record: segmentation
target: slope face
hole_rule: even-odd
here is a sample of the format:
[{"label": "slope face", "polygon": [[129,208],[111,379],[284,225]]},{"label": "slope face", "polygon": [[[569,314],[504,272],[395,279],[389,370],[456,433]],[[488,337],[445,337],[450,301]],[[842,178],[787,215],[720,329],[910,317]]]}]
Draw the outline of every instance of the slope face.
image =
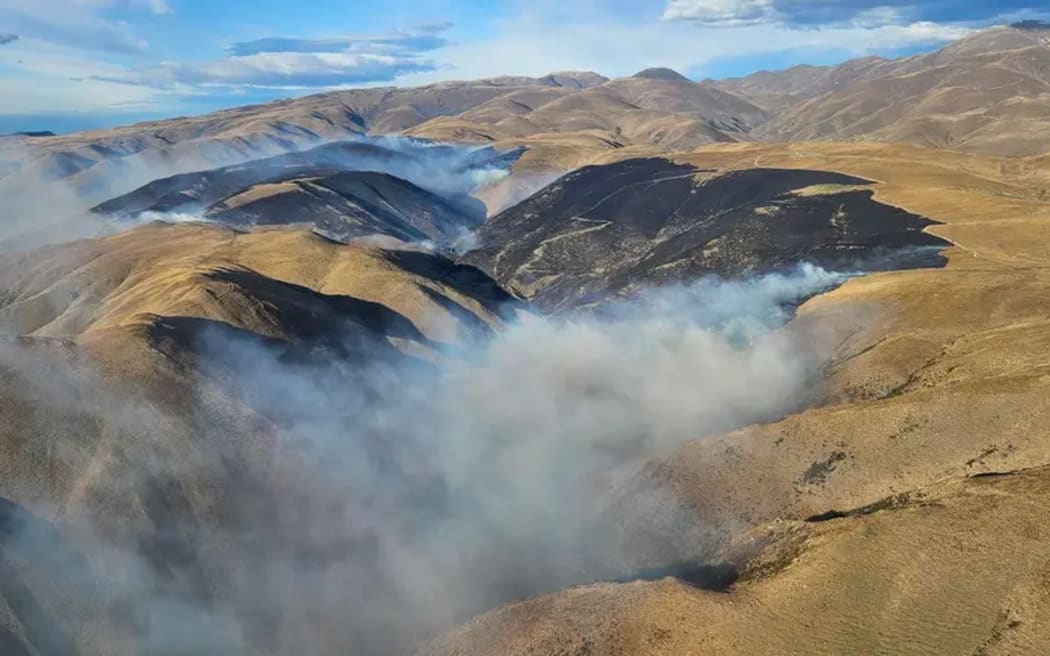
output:
[{"label": "slope face", "polygon": [[[885,254],[917,248],[944,246],[946,242],[921,232],[931,221],[873,201],[869,181],[836,173],[763,169],[718,174],[656,158],[583,168],[564,177],[521,204],[492,218],[479,232],[480,248],[464,257],[488,271],[504,285],[513,287],[545,309],[569,309],[644,287],[682,282],[710,273],[733,275],[773,270],[806,261],[846,270],[888,266],[877,261]],[[892,266],[937,262],[935,254],[913,251],[893,261]]]},{"label": "slope face", "polygon": [[[511,299],[478,272],[424,252],[388,250],[362,245],[348,247],[307,232],[291,230],[262,230],[241,234],[216,225],[154,223],[109,238],[81,241],[5,258],[0,266],[4,288],[0,298],[0,322],[6,334],[64,338],[117,328],[151,324],[155,317],[188,317],[221,321],[252,333],[289,340],[295,331],[281,319],[296,314],[279,303],[252,300],[259,291],[241,282],[254,278],[287,284],[309,297],[311,290],[330,297],[347,296],[388,307],[407,318],[415,326],[421,346],[428,340],[453,341],[468,336],[458,328],[460,315],[446,308],[465,308],[485,325],[498,321],[498,307]],[[366,326],[383,324],[363,317],[356,322]]]},{"label": "slope face", "polygon": [[[621,529],[649,551],[636,570],[676,575],[680,579],[580,587],[511,605],[475,619],[420,652],[426,654],[545,653],[673,654],[710,651],[721,654],[837,653],[1041,653],[1049,612],[1040,585],[1050,556],[1037,542],[1047,509],[1036,501],[1045,493],[1050,452],[1048,297],[1041,291],[1050,280],[1045,226],[1050,214],[1044,199],[1050,184],[1040,160],[1012,160],[878,144],[712,146],[682,158],[682,162],[723,170],[748,170],[756,165],[830,171],[878,182],[876,198],[940,222],[926,229],[952,242],[946,267],[869,275],[805,303],[790,328],[810,332],[834,351],[822,387],[824,403],[803,412],[722,435],[698,438],[670,455],[655,454],[635,471],[636,483],[622,485],[609,503]],[[739,579],[717,593],[686,584],[706,564],[709,571],[735,571]],[[638,498],[636,491],[665,489],[669,505]],[[1006,561],[1018,568],[1009,572],[993,564]]]},{"label": "slope face", "polygon": [[[168,215],[194,216],[230,225],[312,224],[329,237],[344,240],[375,233],[406,241],[431,241],[448,243],[477,226],[485,216],[484,206],[467,195],[489,177],[504,175],[520,151],[501,153],[488,148],[461,148],[408,140],[389,139],[334,143],[307,150],[205,171],[156,180],[128,194],[98,205],[92,212],[133,220],[142,215],[161,217]],[[432,186],[427,191],[398,175]]]},{"label": "slope face", "polygon": [[[216,226],[153,224],[103,239],[77,242],[4,259],[0,267],[0,452],[0,570],[0,645],[10,654],[259,653],[339,653],[351,645],[361,654],[395,642],[386,624],[397,619],[377,610],[349,623],[342,617],[347,591],[369,589],[376,607],[393,602],[381,555],[375,552],[373,489],[354,487],[338,454],[391,461],[388,449],[410,449],[387,433],[366,437],[365,390],[398,389],[446,348],[491,332],[512,299],[482,273],[428,253],[337,244],[306,232],[261,230],[244,235]],[[410,496],[427,483],[423,470],[414,475],[389,472],[391,489]],[[321,438],[352,422],[361,441],[353,445]]]},{"label": "slope face", "polygon": [[890,61],[876,56],[851,60],[837,66],[823,66],[800,65],[781,71],[763,71],[741,78],[718,80],[707,80],[706,83],[752,100],[775,115],[780,113],[797,103],[825,94],[857,81],[877,76],[883,68],[892,65]]},{"label": "slope face", "polygon": [[[782,107],[782,111],[754,132],[756,138],[770,140],[854,139],[863,138],[1006,155],[1027,155],[1045,152],[1050,145],[1046,137],[1050,116],[1046,109],[1050,91],[1050,31],[1040,28],[1002,27],[984,31],[929,54],[894,61],[860,60],[829,68],[792,69],[781,73],[762,74],[718,84],[723,88],[754,98],[760,104]],[[796,84],[803,93],[795,94],[789,89]]]},{"label": "slope face", "polygon": [[412,128],[409,133],[441,140],[511,141],[545,135],[597,135],[605,142],[595,147],[606,149],[635,145],[656,145],[667,148],[685,149],[708,143],[745,140],[747,132],[767,119],[766,112],[744,98],[713,87],[696,84],[680,76],[652,74],[614,80],[573,93],[560,93],[518,100],[509,96],[460,115],[434,119]]},{"label": "slope face", "polygon": [[[783,522],[755,531],[721,556],[732,560],[742,576],[728,593],[706,591],[670,577],[660,581],[580,587],[555,596],[523,601],[479,618],[417,652],[418,656],[461,656],[590,653],[627,656],[698,653],[771,655],[790,653],[829,655],[847,653],[922,654],[1038,653],[1047,639],[1050,604],[1040,591],[1047,555],[1033,526],[1050,518],[1041,497],[1050,491],[1050,472],[1043,469],[1009,476],[952,482],[886,500],[881,504],[829,521]],[[1008,569],[989,568],[985,559],[990,554],[1013,565]]]},{"label": "slope face", "polygon": [[648,68],[637,73],[632,77],[639,78],[672,81],[690,81],[684,76],[673,69],[663,68]]},{"label": "slope face", "polygon": [[0,191],[13,195],[31,186],[36,194],[44,182],[63,178],[89,205],[127,192],[154,179],[185,172],[213,168],[305,148],[324,141],[345,139],[366,134],[393,134],[435,117],[460,113],[498,97],[524,89],[586,89],[608,79],[592,73],[564,72],[540,78],[510,77],[468,82],[449,82],[409,89],[383,88],[349,90],[226,110],[198,117],[179,118],[61,136],[0,140]]}]

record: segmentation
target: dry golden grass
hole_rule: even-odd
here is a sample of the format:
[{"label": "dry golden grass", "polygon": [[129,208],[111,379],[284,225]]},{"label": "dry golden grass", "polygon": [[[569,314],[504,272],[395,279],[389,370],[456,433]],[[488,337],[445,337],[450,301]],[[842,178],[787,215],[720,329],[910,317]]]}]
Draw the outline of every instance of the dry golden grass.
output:
[{"label": "dry golden grass", "polygon": [[[804,305],[791,329],[814,331],[835,354],[817,407],[769,424],[691,443],[641,469],[643,479],[672,489],[699,522],[724,527],[723,556],[753,538],[766,546],[751,563],[763,576],[741,582],[726,594],[699,591],[672,581],[581,588],[511,606],[475,620],[424,651],[433,654],[991,654],[1042,653],[1050,627],[1050,600],[1045,592],[1050,553],[1043,545],[1050,457],[1050,203],[1046,203],[1048,179],[1038,160],[1001,159],[891,145],[808,143],[777,145],[736,144],[706,147],[674,158],[705,168],[783,167],[833,170],[873,180],[877,199],[941,221],[927,230],[952,241],[945,269],[882,273],[857,279]],[[858,508],[896,494],[909,494],[910,503],[872,515],[809,525],[797,521],[826,511]],[[658,509],[633,507],[630,493],[612,503],[643,531],[660,524]],[[983,472],[1021,472],[997,478],[968,479]]]},{"label": "dry golden grass", "polygon": [[1048,568],[1045,525],[1050,515],[1044,496],[1050,492],[1050,472],[1040,470],[1014,476],[946,482],[918,492],[900,507],[864,516],[815,523],[783,522],[746,537],[775,541],[729,593],[706,592],[669,579],[650,583],[606,584],[571,589],[552,596],[521,602],[481,617],[420,651],[427,656],[459,656],[549,654],[637,656],[673,654],[823,655],[862,654],[1041,654],[1050,636],[1050,606],[1047,602]]},{"label": "dry golden grass", "polygon": [[[327,296],[345,296],[382,305],[412,322],[426,339],[451,343],[463,337],[461,321],[436,299],[445,299],[493,325],[497,320],[493,310],[477,298],[443,283],[440,277],[400,266],[387,250],[361,243],[346,246],[302,229],[270,229],[241,233],[211,224],[175,224],[155,223],[109,237],[50,247],[21,256],[7,257],[0,265],[0,278],[4,281],[7,298],[0,311],[0,323],[7,334],[49,337],[69,337],[152,321],[159,316],[195,317],[217,320],[267,336],[284,337],[279,326],[252,295],[253,289],[238,289],[211,279],[212,274],[226,270],[246,270],[277,283],[290,283]],[[438,259],[424,255],[417,260],[434,264]]]}]

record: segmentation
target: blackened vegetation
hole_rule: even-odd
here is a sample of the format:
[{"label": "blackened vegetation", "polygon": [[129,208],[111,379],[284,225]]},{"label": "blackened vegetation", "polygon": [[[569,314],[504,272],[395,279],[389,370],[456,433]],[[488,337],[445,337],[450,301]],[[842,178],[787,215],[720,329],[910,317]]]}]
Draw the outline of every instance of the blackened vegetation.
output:
[{"label": "blackened vegetation", "polygon": [[[485,218],[485,206],[462,191],[432,190],[409,181],[421,177],[420,184],[438,175],[468,175],[471,170],[509,167],[521,152],[501,153],[487,148],[465,152],[448,146],[430,145],[418,152],[388,148],[379,143],[364,141],[331,143],[301,152],[293,152],[240,164],[159,179],[95,207],[93,213],[133,219],[146,212],[196,214],[205,219],[233,226],[311,224],[328,237],[344,241],[361,236],[380,234],[407,241],[451,242],[464,232],[476,228]],[[432,176],[423,175],[432,168]]]},{"label": "blackened vegetation", "polygon": [[[867,180],[832,172],[801,170],[759,169],[714,173],[660,158],[630,160],[611,165],[587,167],[566,175],[526,201],[494,217],[479,230],[480,247],[464,258],[493,274],[501,284],[519,290],[545,309],[564,309],[593,303],[639,287],[689,281],[707,273],[729,276],[775,271],[806,261],[837,269],[894,269],[944,265],[938,251],[948,243],[922,230],[935,222],[874,200]],[[819,186],[816,193],[794,193]]]},{"label": "blackened vegetation", "polygon": [[813,462],[802,474],[802,482],[809,484],[816,484],[823,485],[831,474],[835,471],[839,464],[847,459],[847,454],[841,451],[837,451],[830,454],[825,460]]},{"label": "blackened vegetation", "polygon": [[685,584],[704,590],[719,592],[726,592],[740,579],[740,573],[737,567],[731,563],[720,562],[709,564],[683,563],[642,571],[631,576],[622,578],[617,581],[623,583],[638,581],[656,581],[666,578],[674,578]]},{"label": "blackened vegetation", "polygon": [[864,516],[887,510],[891,510],[909,505],[914,501],[913,496],[907,492],[887,497],[871,504],[845,511],[831,510],[805,518],[807,522],[817,523],[839,519]]},{"label": "blackened vegetation", "polygon": [[341,241],[372,234],[384,234],[406,241],[418,241],[454,238],[457,230],[468,229],[481,222],[480,212],[465,212],[437,195],[388,174],[371,172],[339,172],[323,176],[285,181],[283,189],[237,205],[220,202],[207,208],[202,217],[231,226],[312,224],[324,235]]}]

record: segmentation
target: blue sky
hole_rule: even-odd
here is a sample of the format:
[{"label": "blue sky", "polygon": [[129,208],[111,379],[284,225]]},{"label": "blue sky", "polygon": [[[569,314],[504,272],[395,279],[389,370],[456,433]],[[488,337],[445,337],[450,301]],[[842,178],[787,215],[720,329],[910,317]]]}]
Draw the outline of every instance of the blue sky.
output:
[{"label": "blue sky", "polygon": [[179,115],[353,86],[408,85],[509,74],[540,75],[557,70],[586,69],[617,77],[651,66],[669,66],[696,78],[729,76],[805,63],[834,63],[865,54],[895,55],[931,49],[982,27],[1027,18],[1045,18],[1045,1],[1025,0],[412,0],[0,0],[0,132],[47,129],[66,131]]}]

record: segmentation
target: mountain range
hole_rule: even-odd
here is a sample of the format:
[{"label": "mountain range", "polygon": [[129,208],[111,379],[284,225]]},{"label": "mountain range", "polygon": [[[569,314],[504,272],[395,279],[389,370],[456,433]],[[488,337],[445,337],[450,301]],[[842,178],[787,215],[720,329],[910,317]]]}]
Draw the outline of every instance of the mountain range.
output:
[{"label": "mountain range", "polygon": [[1050,232],[1050,26],[1027,22],[983,30],[934,52],[696,82],[661,67],[616,80],[587,72],[334,92],[191,117],[66,135],[20,134],[0,138],[0,547],[0,652],[17,656],[387,654],[540,656],[712,654],[1039,654],[1050,640],[1046,495],[1050,489]]}]

